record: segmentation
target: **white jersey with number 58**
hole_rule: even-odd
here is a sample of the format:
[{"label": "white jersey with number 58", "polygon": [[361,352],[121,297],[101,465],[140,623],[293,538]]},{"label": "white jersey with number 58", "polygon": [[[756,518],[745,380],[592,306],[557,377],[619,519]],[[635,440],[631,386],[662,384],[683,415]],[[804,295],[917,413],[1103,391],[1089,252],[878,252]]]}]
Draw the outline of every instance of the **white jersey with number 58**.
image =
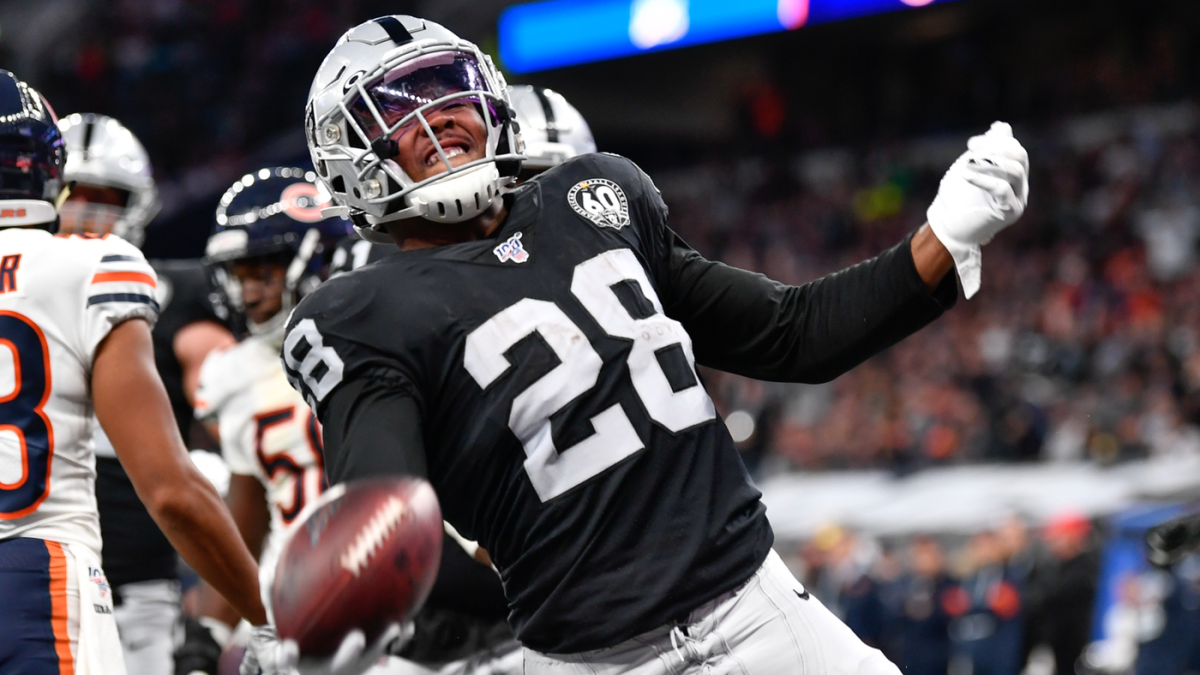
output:
[{"label": "white jersey with number 58", "polygon": [[101,544],[94,491],[95,467],[91,428],[92,404],[90,382],[95,350],[115,326],[133,317],[155,322],[158,312],[155,273],[138,249],[117,237],[54,236],[38,229],[0,229],[0,539],[26,537],[83,545],[99,557]]},{"label": "white jersey with number 58", "polygon": [[273,334],[253,335],[227,349],[211,353],[202,366],[196,400],[196,414],[199,419],[218,422],[222,453],[232,473],[256,477],[264,487],[271,514],[271,539],[275,540],[308,502],[322,492],[323,469],[318,422],[304,400],[288,383],[278,355],[283,334],[281,329]]}]

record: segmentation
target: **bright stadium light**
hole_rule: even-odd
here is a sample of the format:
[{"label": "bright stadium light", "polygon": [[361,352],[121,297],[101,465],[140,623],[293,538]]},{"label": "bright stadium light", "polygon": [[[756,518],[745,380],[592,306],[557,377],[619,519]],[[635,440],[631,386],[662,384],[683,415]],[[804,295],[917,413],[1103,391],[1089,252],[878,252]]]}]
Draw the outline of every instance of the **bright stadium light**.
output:
[{"label": "bright stadium light", "polygon": [[629,33],[632,44],[640,49],[647,49],[676,42],[686,35],[689,27],[688,16],[688,0],[634,0],[631,7],[631,17],[629,25]]},{"label": "bright stadium light", "polygon": [[639,53],[796,29],[806,25],[824,23],[953,0],[544,0],[510,7],[501,14],[499,29],[500,56],[505,67],[516,74],[621,57]]}]

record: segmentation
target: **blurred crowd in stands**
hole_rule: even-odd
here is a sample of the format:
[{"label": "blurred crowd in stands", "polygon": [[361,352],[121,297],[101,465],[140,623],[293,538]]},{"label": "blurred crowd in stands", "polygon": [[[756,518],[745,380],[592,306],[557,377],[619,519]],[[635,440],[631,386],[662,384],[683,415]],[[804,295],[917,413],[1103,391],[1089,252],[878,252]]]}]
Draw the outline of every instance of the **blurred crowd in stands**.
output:
[{"label": "blurred crowd in stands", "polygon": [[[820,599],[866,642],[883,650],[907,675],[1101,675],[1177,675],[1200,672],[1200,554],[1195,554],[1171,571],[1149,571],[1121,578],[1118,601],[1104,606],[1104,616],[1094,617],[1100,596],[1102,533],[1085,516],[1065,512],[1034,531],[1017,515],[966,538],[918,536],[882,544],[837,525],[825,526],[810,540],[798,546],[788,561],[808,592]],[[1098,625],[1105,639],[1099,641],[1092,628]]]},{"label": "blurred crowd in stands", "polygon": [[63,40],[39,63],[41,71],[28,75],[60,112],[91,111],[112,115],[134,130],[151,154],[165,207],[160,219],[169,219],[177,205],[220,191],[257,161],[253,156],[282,141],[287,147],[281,154],[302,155],[301,117],[313,73],[344,29],[372,16],[405,11],[412,1],[349,0],[334,3],[315,0],[262,1],[258,0],[117,0],[91,4],[69,40]]},{"label": "blurred crowd in stands", "polygon": [[[1200,452],[1200,268],[1195,261],[1200,232],[1200,112],[1186,103],[1071,118],[1042,131],[1017,130],[1032,155],[1031,206],[1020,223],[984,250],[983,290],[932,326],[834,382],[809,386],[762,383],[710,371],[705,377],[728,420],[748,459],[767,472],[789,469],[889,467],[900,473],[931,465],[985,461],[1089,460],[1101,463]],[[921,140],[862,152],[829,150],[776,162],[746,158],[729,167],[716,163],[657,176],[680,233],[705,254],[788,283],[802,283],[879,252],[919,226],[945,166],[954,158],[962,138]]]}]

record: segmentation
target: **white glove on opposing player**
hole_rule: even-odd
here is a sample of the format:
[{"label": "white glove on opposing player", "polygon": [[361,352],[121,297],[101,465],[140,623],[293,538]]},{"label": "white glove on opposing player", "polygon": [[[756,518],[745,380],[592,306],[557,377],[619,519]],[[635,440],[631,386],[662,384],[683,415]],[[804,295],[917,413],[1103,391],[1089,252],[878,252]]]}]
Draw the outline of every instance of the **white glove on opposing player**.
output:
[{"label": "white glove on opposing player", "polygon": [[275,629],[272,625],[251,626],[250,637],[243,660],[239,668],[239,675],[290,675],[290,666],[283,661],[284,653],[281,648]]},{"label": "white glove on opposing player", "polygon": [[949,252],[954,260],[965,296],[970,299],[979,289],[981,273],[981,246],[989,242],[996,234],[1016,221],[1024,212],[1028,199],[1028,180],[1029,166],[1027,152],[1013,136],[1010,124],[996,121],[984,135],[972,137],[968,143],[968,151],[959,157],[942,178],[937,196],[927,211],[928,222],[936,236]]},{"label": "white glove on opposing player", "polygon": [[389,626],[373,644],[367,645],[363,632],[356,629],[347,634],[333,657],[322,659],[301,658],[296,642],[290,640],[284,640],[281,645],[282,661],[288,668],[293,668],[302,675],[359,675],[377,664],[384,655],[397,653],[412,636],[414,632],[414,625],[410,622],[402,626],[394,623]]}]

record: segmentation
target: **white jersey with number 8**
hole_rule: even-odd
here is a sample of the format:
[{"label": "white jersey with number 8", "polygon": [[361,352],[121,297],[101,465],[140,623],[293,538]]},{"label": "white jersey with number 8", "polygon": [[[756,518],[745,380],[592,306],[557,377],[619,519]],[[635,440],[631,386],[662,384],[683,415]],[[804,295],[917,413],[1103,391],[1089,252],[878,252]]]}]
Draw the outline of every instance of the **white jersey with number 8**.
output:
[{"label": "white jersey with number 8", "polygon": [[99,557],[101,544],[94,491],[95,467],[91,427],[92,405],[90,382],[94,356],[99,345],[116,325],[135,317],[153,323],[157,317],[156,275],[138,249],[117,237],[64,237],[33,229],[0,229],[0,539],[23,537],[83,545]]}]

